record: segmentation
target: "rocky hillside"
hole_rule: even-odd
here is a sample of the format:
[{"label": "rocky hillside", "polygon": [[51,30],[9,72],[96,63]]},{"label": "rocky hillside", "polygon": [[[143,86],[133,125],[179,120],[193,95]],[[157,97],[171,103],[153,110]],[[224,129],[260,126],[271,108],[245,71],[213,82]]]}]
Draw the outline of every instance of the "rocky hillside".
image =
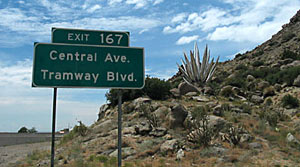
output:
[{"label": "rocky hillside", "polygon": [[[166,100],[154,100],[148,97],[140,97],[123,103],[122,107],[123,113],[123,165],[129,167],[149,167],[180,166],[184,167],[201,166],[288,166],[292,167],[300,166],[300,106],[299,102],[300,96],[300,10],[283,28],[269,40],[254,49],[244,54],[237,54],[234,60],[221,63],[218,67],[215,76],[210,83],[206,84],[200,91],[183,82],[179,73],[169,80],[174,86]],[[90,127],[86,127],[81,123],[62,139],[56,151],[56,163],[60,166],[72,167],[81,166],[116,166],[117,146],[117,107],[105,103],[100,109],[97,121]],[[49,153],[35,152],[22,161],[11,166],[49,166]]]}]

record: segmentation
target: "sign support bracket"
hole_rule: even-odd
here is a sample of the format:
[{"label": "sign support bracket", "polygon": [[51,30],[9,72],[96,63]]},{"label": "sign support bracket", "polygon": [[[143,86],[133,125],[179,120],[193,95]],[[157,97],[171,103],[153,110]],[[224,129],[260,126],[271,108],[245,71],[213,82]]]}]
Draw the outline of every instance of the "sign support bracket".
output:
[{"label": "sign support bracket", "polygon": [[54,167],[54,163],[55,149],[55,131],[56,115],[56,109],[57,93],[57,88],[54,88],[53,101],[53,111],[52,126],[52,137],[51,152],[51,167]]}]

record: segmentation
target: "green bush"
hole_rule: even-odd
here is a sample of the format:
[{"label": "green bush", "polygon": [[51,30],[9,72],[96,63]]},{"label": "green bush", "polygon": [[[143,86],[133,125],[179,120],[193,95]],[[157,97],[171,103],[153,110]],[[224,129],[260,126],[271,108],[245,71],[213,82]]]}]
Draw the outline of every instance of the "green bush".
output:
[{"label": "green bush", "polygon": [[252,54],[253,57],[257,57],[264,54],[264,51],[262,50],[260,50]]},{"label": "green bush", "polygon": [[277,112],[272,111],[265,109],[264,109],[257,114],[259,114],[259,118],[263,121],[264,121],[268,122],[271,127],[276,127],[279,121],[279,113]]},{"label": "green bush", "polygon": [[152,99],[157,100],[162,100],[166,98],[167,98],[170,93],[171,85],[168,81],[162,80],[161,80],[158,78],[152,78],[148,77],[146,78],[145,87],[143,88],[143,92],[147,95]]},{"label": "green bush", "polygon": [[241,108],[243,111],[243,113],[246,113],[251,114],[252,113],[252,109],[251,106],[245,103],[244,102],[241,106]]},{"label": "green bush", "polygon": [[299,100],[295,97],[291,96],[293,95],[287,94],[289,95],[285,95],[282,99],[282,103],[283,107],[290,107],[294,108],[299,107]]},{"label": "green bush", "polygon": [[258,67],[264,65],[264,62],[262,61],[256,61],[251,64],[255,67]]},{"label": "green bush", "polygon": [[245,79],[238,75],[234,78],[228,79],[226,81],[226,85],[229,85],[234,86],[240,88],[246,87],[245,86],[246,84]]},{"label": "green bush", "polygon": [[110,91],[105,94],[105,95],[107,99],[110,103],[112,106],[116,106],[118,103],[118,95],[121,90],[122,93],[122,101],[124,102],[129,101],[135,99],[144,95],[143,91],[139,89],[126,89],[122,90],[116,89],[110,89]]},{"label": "green bush", "polygon": [[162,100],[166,98],[167,98],[170,93],[169,90],[171,89],[171,85],[170,82],[163,80],[158,79],[160,78],[150,78],[148,75],[145,80],[145,85],[143,89],[126,89],[122,90],[114,89],[110,89],[110,91],[105,94],[106,97],[112,106],[116,106],[118,103],[118,95],[121,90],[122,94],[122,101],[124,102],[136,99],[137,98],[146,95],[155,100]]},{"label": "green bush", "polygon": [[290,58],[294,60],[300,60],[300,54],[295,53],[289,50],[283,50],[285,51],[281,54],[281,58],[284,59],[282,60]]},{"label": "green bush", "polygon": [[297,67],[292,67],[287,69],[275,71],[273,73],[269,73],[269,75],[265,77],[267,81],[272,84],[279,83],[287,83],[288,87],[289,86],[293,85],[294,80],[296,79],[299,74],[300,76],[300,66],[295,66]]},{"label": "green bush", "polygon": [[248,67],[243,64],[240,64],[236,66],[235,70],[246,71],[248,70]]}]

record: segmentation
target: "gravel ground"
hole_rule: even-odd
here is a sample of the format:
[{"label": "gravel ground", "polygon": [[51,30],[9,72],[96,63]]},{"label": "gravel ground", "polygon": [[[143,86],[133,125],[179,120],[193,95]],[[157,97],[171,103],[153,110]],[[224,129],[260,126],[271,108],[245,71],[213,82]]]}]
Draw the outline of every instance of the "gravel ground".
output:
[{"label": "gravel ground", "polygon": [[36,150],[51,150],[51,142],[44,142],[42,143],[24,144],[19,145],[5,146],[0,147],[0,167],[8,167],[8,164],[13,163],[14,163],[19,160],[20,160],[25,157],[26,157],[27,154],[31,153]]}]

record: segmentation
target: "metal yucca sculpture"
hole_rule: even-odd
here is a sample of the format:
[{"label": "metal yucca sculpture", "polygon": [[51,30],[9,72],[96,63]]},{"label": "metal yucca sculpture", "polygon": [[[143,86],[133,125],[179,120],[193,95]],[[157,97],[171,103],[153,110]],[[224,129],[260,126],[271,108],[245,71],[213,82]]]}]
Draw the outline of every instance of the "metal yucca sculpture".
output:
[{"label": "metal yucca sculpture", "polygon": [[218,63],[219,57],[217,59],[215,63],[213,57],[210,63],[209,61],[210,59],[210,53],[208,49],[207,44],[206,46],[202,60],[202,62],[200,62],[200,57],[198,47],[196,42],[195,44],[194,51],[190,51],[190,61],[188,58],[185,52],[184,55],[185,60],[181,59],[182,63],[181,67],[177,62],[177,65],[179,69],[182,73],[183,75],[183,79],[189,84],[198,87],[203,86],[206,82],[210,81],[216,69],[216,67]]}]

